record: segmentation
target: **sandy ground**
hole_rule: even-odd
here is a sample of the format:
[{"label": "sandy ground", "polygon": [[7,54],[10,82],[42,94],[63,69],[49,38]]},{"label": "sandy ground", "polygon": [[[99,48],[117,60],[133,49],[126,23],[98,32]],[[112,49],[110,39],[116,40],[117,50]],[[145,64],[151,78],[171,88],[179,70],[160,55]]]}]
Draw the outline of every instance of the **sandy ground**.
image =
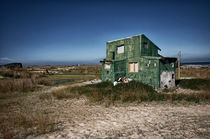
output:
[{"label": "sandy ground", "polygon": [[85,99],[73,100],[55,100],[47,110],[49,113],[52,112],[54,116],[58,118],[61,124],[57,126],[62,130],[36,137],[38,138],[208,138],[210,135],[210,105],[205,104],[201,105],[180,105],[153,103],[131,104],[126,104],[119,106],[112,106],[107,108],[102,105],[90,105]]},{"label": "sandy ground", "polygon": [[82,86],[92,84],[100,83],[102,81],[100,80],[93,80],[84,82],[76,83],[75,83],[71,85],[62,85],[54,87],[52,87],[44,91],[44,93],[52,93],[50,92],[62,89],[69,87]]},{"label": "sandy ground", "polygon": [[[52,117],[56,118],[57,122],[57,128],[59,129],[54,132],[34,137],[35,136],[29,136],[26,138],[67,138],[65,139],[74,138],[153,138],[210,138],[210,104],[171,104],[168,102],[156,102],[135,104],[135,103],[113,105],[108,107],[102,104],[101,105],[91,104],[84,98],[76,99],[69,99],[59,100],[53,99],[42,101],[35,97],[24,102],[27,104],[32,102],[37,109],[42,109]],[[65,86],[61,86],[57,87],[54,87],[46,91],[48,93],[54,89],[58,89],[65,88]],[[85,85],[80,83],[72,86]]]}]

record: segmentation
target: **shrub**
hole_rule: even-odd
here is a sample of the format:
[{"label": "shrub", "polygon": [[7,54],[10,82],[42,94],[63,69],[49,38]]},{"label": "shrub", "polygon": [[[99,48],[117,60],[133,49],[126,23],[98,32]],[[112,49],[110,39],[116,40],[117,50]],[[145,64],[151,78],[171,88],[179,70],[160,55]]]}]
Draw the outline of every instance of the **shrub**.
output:
[{"label": "shrub", "polygon": [[200,79],[183,79],[185,80],[181,80],[179,83],[180,87],[187,89],[197,90],[204,89],[210,89],[210,80]]},{"label": "shrub", "polygon": [[112,87],[114,85],[110,82],[102,82],[100,83],[91,85],[87,85],[90,87],[97,88],[99,88]]},{"label": "shrub", "polygon": [[152,87],[139,82],[131,81],[133,82],[131,82],[127,84],[118,84],[117,86],[113,86],[111,82],[104,82],[97,84],[84,86],[82,87],[77,87],[69,88],[53,92],[53,94],[56,98],[60,99],[65,98],[77,98],[81,95],[85,95],[91,102],[98,102],[102,101],[107,100],[113,103],[116,101],[126,102],[141,101],[150,101],[157,100],[165,97],[159,97],[163,94],[158,94]]},{"label": "shrub", "polygon": [[37,79],[37,84],[49,86],[52,85],[50,81],[51,80],[45,79]]},{"label": "shrub", "polygon": [[40,95],[39,94],[39,98],[42,100],[51,100],[53,98],[50,96],[53,96],[49,93],[44,93]]},{"label": "shrub", "polygon": [[16,78],[31,78],[31,76],[35,73],[30,73],[30,72],[23,69],[19,70],[12,70],[6,69],[8,70],[4,70],[0,71],[0,74],[6,77],[10,77],[18,79]]},{"label": "shrub", "polygon": [[46,79],[35,79],[37,78],[33,76],[33,78],[16,79],[10,79],[4,80],[0,80],[0,93],[15,92],[13,91],[24,92],[32,91],[36,88],[37,84],[46,85],[51,85],[50,81]]},{"label": "shrub", "polygon": [[74,98],[79,96],[79,95],[77,92],[71,93],[72,92],[68,89],[62,89],[60,90],[59,90],[52,92],[53,96],[58,99],[70,98]]},{"label": "shrub", "polygon": [[173,94],[159,93],[154,90],[151,86],[147,85],[144,84],[140,82],[133,81],[127,84],[118,84],[117,86],[113,86],[112,83],[108,82],[103,82],[98,84],[90,85],[79,87],[68,88],[61,90],[56,91],[52,94],[58,99],[69,98],[78,98],[82,95],[86,96],[89,100],[91,102],[100,102],[98,103],[104,102],[108,104],[118,102],[131,102],[138,101],[136,102],[149,101],[169,101],[172,103],[175,101],[187,101],[192,102],[209,101],[210,99],[210,93],[208,90],[204,90],[200,93],[186,94]]},{"label": "shrub", "polygon": [[34,84],[33,84],[31,79],[17,79],[13,80],[4,80],[0,81],[0,92],[4,93],[17,91],[24,92],[30,91],[34,90],[34,86],[35,88]]}]

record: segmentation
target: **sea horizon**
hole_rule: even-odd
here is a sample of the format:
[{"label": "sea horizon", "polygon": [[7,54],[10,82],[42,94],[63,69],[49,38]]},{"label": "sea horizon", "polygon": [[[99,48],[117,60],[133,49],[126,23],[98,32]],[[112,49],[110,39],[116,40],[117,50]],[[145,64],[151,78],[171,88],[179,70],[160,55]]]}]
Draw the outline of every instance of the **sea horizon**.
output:
[{"label": "sea horizon", "polygon": [[[16,62],[0,63],[0,65],[4,65],[12,63],[20,63],[24,66],[66,66],[70,65],[68,66],[79,65],[100,65],[100,62],[98,61],[87,61],[89,62],[85,61],[68,61],[70,62],[66,61],[57,62],[49,61],[51,62],[36,62],[32,63]],[[208,62],[181,62],[181,65],[184,66],[210,66],[210,61]]]}]

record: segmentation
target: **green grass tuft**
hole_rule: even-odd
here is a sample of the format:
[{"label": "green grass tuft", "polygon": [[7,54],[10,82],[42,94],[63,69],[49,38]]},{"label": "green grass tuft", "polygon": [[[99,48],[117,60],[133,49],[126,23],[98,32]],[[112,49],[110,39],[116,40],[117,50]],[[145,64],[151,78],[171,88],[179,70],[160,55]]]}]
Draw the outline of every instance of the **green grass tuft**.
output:
[{"label": "green grass tuft", "polygon": [[210,89],[210,80],[200,79],[185,79],[181,80],[179,84],[181,88],[188,89],[197,90],[206,89]]},{"label": "green grass tuft", "polygon": [[126,84],[122,83],[115,86],[113,86],[111,82],[103,82],[98,84],[90,85],[79,87],[68,88],[54,92],[52,95],[58,99],[75,98],[79,98],[81,95],[86,96],[89,100],[91,102],[95,102],[102,103],[104,102],[108,104],[113,104],[116,102],[121,102],[123,103],[128,102],[157,101],[169,101],[172,103],[175,101],[187,101],[192,102],[209,101],[210,99],[210,94],[208,90],[204,90],[200,93],[186,94],[173,94],[159,93],[154,90],[151,86],[144,84],[140,82],[133,81],[131,82]]}]

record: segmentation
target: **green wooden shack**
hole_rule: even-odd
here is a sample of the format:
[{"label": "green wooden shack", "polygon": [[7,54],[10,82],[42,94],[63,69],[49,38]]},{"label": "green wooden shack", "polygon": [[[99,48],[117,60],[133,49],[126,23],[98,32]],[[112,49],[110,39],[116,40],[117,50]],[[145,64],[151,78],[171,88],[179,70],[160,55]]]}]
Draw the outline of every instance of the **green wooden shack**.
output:
[{"label": "green wooden shack", "polygon": [[145,83],[157,88],[169,88],[175,86],[175,77],[176,63],[177,59],[175,58],[164,57],[158,54],[158,50],[162,50],[157,46],[143,34],[134,36],[130,37],[112,41],[108,41],[106,44],[106,58],[100,62],[102,63],[102,81],[109,81],[113,82],[118,80],[120,78],[127,78]]}]

